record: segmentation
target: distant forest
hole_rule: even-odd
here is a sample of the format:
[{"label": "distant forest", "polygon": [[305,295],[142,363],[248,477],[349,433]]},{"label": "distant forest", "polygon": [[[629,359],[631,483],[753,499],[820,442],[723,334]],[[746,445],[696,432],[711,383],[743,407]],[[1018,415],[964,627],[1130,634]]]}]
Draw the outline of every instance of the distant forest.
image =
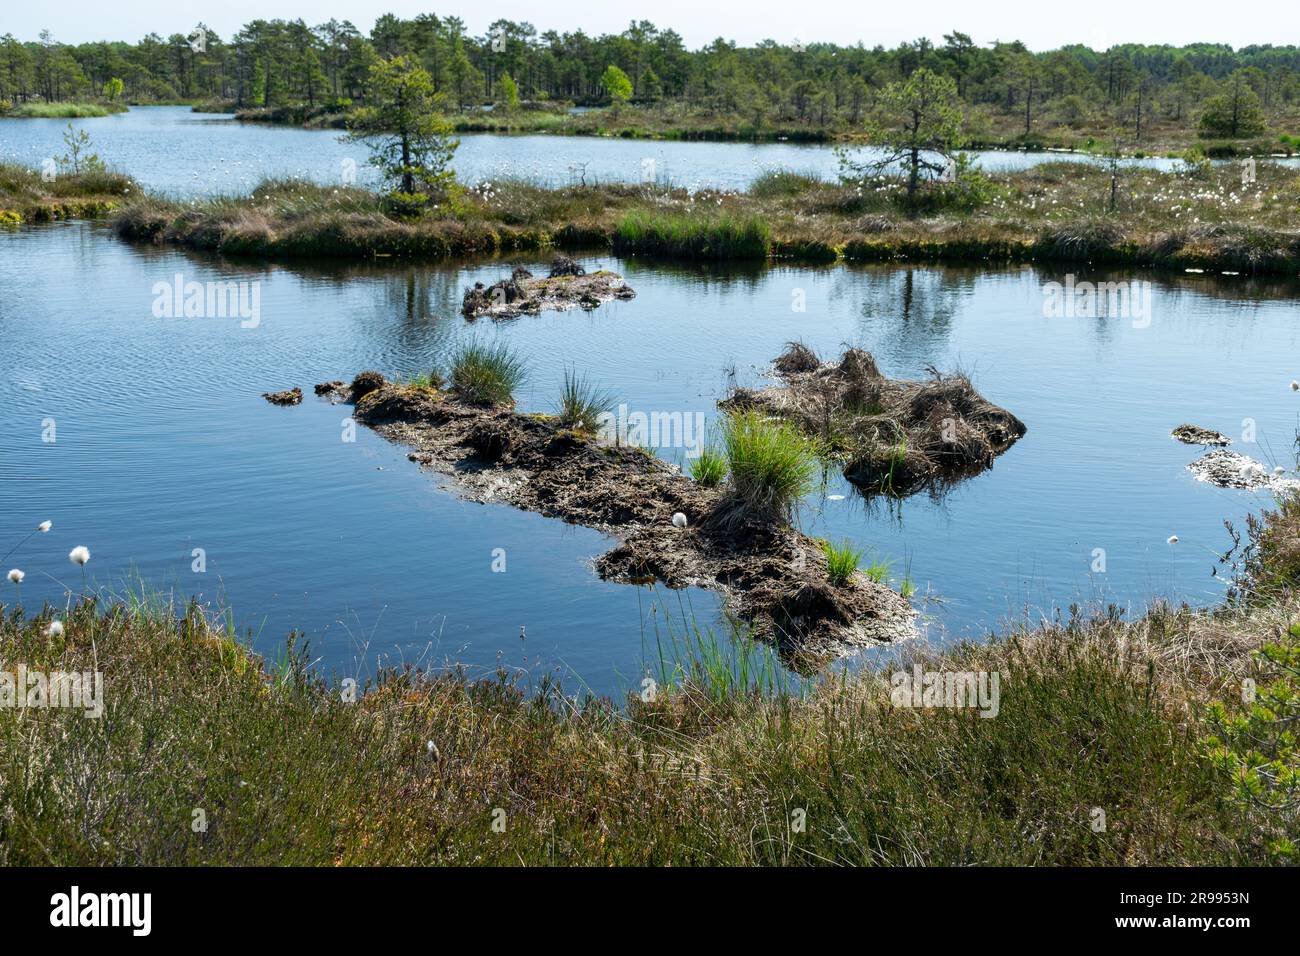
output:
[{"label": "distant forest", "polygon": [[876,92],[923,66],[953,78],[961,100],[1030,135],[1039,123],[1080,128],[1104,120],[1141,127],[1144,115],[1173,124],[1189,123],[1206,100],[1232,89],[1252,91],[1251,101],[1272,114],[1287,113],[1300,101],[1300,48],[1259,44],[1240,49],[1209,43],[1184,46],[1121,45],[1101,52],[1077,44],[1046,52],[1031,52],[1019,41],[979,46],[968,35],[953,31],[939,46],[925,39],[892,47],[770,41],[746,48],[720,38],[698,50],[688,50],[678,34],[638,20],[620,34],[591,37],[582,32],[538,32],[532,24],[498,20],[483,37],[469,36],[461,19],[425,14],[408,20],[382,15],[367,36],[346,20],[310,26],[301,20],[255,20],[226,40],[199,26],[190,36],[150,34],[138,42],[61,43],[46,30],[35,42],[0,36],[0,103],[110,98],[133,103],[224,101],[241,108],[363,103],[369,68],[376,61],[404,54],[424,66],[449,108],[467,109],[493,102],[606,105],[610,98],[600,79],[610,65],[618,66],[632,82],[631,102],[743,117],[750,121],[831,128],[856,125],[872,108]]}]

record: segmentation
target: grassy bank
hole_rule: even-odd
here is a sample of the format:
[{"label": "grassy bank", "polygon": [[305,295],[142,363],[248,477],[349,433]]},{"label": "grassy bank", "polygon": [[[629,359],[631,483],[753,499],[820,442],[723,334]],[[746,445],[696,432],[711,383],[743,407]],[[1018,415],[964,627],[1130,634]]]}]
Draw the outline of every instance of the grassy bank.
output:
[{"label": "grassy bank", "polygon": [[36,171],[16,164],[0,163],[0,225],[27,222],[44,222],[73,218],[104,218],[133,196],[139,194],[139,188],[130,177],[115,172],[93,171],[75,174],[59,172],[47,181]]},{"label": "grassy bank", "polygon": [[64,628],[52,633],[50,608],[36,616],[0,615],[0,654],[7,669],[96,670],[105,674],[104,716],[98,721],[69,710],[0,710],[0,864],[905,864],[1235,864],[1287,859],[1284,838],[1296,836],[1296,815],[1236,796],[1237,773],[1210,739],[1242,712],[1242,679],[1258,680],[1262,702],[1282,670],[1254,653],[1267,641],[1300,644],[1295,597],[1300,510],[1269,521],[1270,598],[1205,614],[1163,607],[1130,624],[1115,614],[1002,635],[990,644],[908,659],[928,670],[997,672],[1001,681],[997,715],[987,720],[971,710],[909,707],[892,702],[888,675],[840,676],[804,693],[747,694],[717,668],[663,673],[655,700],[577,701],[546,685],[526,692],[506,677],[473,681],[454,675],[389,674],[350,704],[342,687],[313,677],[300,650],[261,662],[198,610],[139,601],[58,611]]},{"label": "grassy bank", "polygon": [[[446,118],[456,133],[543,134],[665,140],[827,142],[854,138],[849,132],[785,124],[754,124],[737,115],[690,111],[673,107],[650,108],[622,107],[618,110],[602,108],[571,114],[564,104],[538,103],[511,109],[477,110],[450,114]],[[294,105],[243,109],[236,112],[236,120],[319,129],[348,129],[355,116],[349,107]]]},{"label": "grassy bank", "polygon": [[403,256],[430,259],[557,247],[571,249],[606,247],[622,253],[698,259],[782,259],[802,262],[911,260],[987,263],[1052,262],[1293,275],[1300,270],[1300,235],[1295,231],[1293,211],[1300,200],[1300,171],[1260,161],[1253,183],[1243,184],[1240,165],[1197,165],[1178,172],[1131,168],[1119,171],[1112,199],[1112,174],[1099,164],[1053,163],[928,191],[917,209],[906,209],[901,186],[893,180],[851,185],[786,171],[764,174],[745,192],[691,191],[674,187],[612,184],[550,188],[519,180],[481,184],[416,218],[390,216],[382,197],[362,189],[326,187],[290,181],[266,181],[246,197],[228,197],[192,204],[145,198],[115,215],[116,230],[125,238],[266,258]]},{"label": "grassy bank", "polygon": [[[469,110],[448,114],[448,122],[460,133],[544,134],[666,140],[832,143],[865,143],[864,125],[843,116],[797,120],[787,116],[734,112],[673,102],[597,107],[571,114],[565,102],[539,101],[511,109]],[[1077,121],[1041,120],[1026,135],[1021,116],[966,104],[964,147],[973,150],[1087,151],[1114,140],[1114,127],[1096,117]],[[1294,145],[1282,138],[1296,129],[1300,116],[1293,110],[1277,114],[1268,130],[1253,137],[1223,140],[1203,137],[1193,123],[1162,118],[1147,122],[1141,142],[1126,146],[1127,153],[1139,156],[1178,156],[1192,147],[1220,157],[1293,153]],[[237,109],[238,120],[315,128],[347,129],[354,116],[350,107],[300,104]]]},{"label": "grassy bank", "polygon": [[58,119],[103,117],[126,111],[127,106],[116,103],[59,102],[57,103],[34,103],[20,104],[0,113],[0,118],[53,118]]}]

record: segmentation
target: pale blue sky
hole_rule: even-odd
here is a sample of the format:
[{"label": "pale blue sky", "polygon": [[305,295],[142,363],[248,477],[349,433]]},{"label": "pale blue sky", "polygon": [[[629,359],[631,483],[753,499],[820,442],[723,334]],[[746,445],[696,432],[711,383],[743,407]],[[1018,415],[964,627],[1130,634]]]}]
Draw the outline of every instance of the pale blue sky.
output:
[{"label": "pale blue sky", "polygon": [[383,0],[361,4],[351,0],[143,0],[59,0],[49,5],[8,0],[0,19],[0,31],[32,41],[44,26],[66,43],[108,38],[134,41],[148,32],[187,33],[201,20],[226,38],[243,23],[256,18],[302,18],[313,25],[333,17],[350,20],[367,32],[377,15],[388,11],[406,17],[423,12],[461,16],[472,34],[481,35],[494,19],[528,20],[541,31],[583,29],[592,34],[621,31],[634,18],[676,29],[692,49],[720,36],[748,45],[763,39],[879,43],[888,46],[925,35],[935,39],[958,28],[982,44],[998,39],[1022,39],[1034,49],[1048,49],[1079,41],[1100,49],[1119,42],[1220,42],[1233,44],[1300,43],[1300,1],[1263,0],[1236,6],[1217,0],[1088,0],[1082,3],[1050,3],[1043,0],[1004,0],[994,3],[965,0],[878,3],[867,0],[816,0],[812,2],[661,0],[646,3],[538,2],[534,0]]}]

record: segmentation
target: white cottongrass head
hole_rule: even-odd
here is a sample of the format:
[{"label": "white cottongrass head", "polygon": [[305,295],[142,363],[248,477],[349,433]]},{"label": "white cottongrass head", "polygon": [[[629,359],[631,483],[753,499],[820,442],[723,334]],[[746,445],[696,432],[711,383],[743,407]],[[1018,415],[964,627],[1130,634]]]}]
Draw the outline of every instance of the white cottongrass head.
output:
[{"label": "white cottongrass head", "polygon": [[685,528],[687,525],[687,519],[684,513],[680,512],[673,513],[672,520],[673,525],[678,528]]},{"label": "white cottongrass head", "polygon": [[50,531],[52,527],[52,521],[48,520],[42,522],[38,525],[37,530],[42,533],[46,533]]},{"label": "white cottongrass head", "polygon": [[20,584],[23,580],[25,576],[25,573],[19,569],[15,568],[9,571],[7,576],[9,581],[15,584]]},{"label": "white cottongrass head", "polygon": [[84,566],[90,559],[90,553],[87,547],[83,546],[75,546],[69,553],[68,557],[71,562],[80,566]]},{"label": "white cottongrass head", "polygon": [[1166,542],[1171,545],[1178,543],[1179,539],[1177,535],[1170,535]]},{"label": "white cottongrass head", "polygon": [[47,634],[51,637],[61,637],[64,632],[64,626],[62,622],[56,619],[51,621],[47,628]]}]

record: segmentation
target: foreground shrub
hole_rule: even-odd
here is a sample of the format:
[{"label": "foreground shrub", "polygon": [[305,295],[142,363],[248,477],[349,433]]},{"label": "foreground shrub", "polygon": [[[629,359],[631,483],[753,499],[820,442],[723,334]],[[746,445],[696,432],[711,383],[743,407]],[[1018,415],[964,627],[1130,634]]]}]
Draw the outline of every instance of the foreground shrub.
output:
[{"label": "foreground shrub", "polygon": [[[606,865],[1187,865],[1259,861],[1239,810],[1222,797],[1222,776],[1202,757],[1204,728],[1189,725],[1186,697],[1200,692],[1166,656],[1153,681],[1149,654],[1177,653],[1210,624],[1204,615],[1169,614],[1155,624],[1082,621],[917,661],[926,669],[1001,673],[997,718],[984,720],[969,708],[897,706],[888,682],[866,670],[831,678],[800,694],[754,695],[733,674],[719,687],[684,679],[649,702],[632,693],[626,704],[571,698],[546,681],[526,694],[507,673],[472,681],[461,675],[384,671],[349,703],[339,684],[313,675],[305,648],[288,647],[262,662],[198,610],[133,599],[121,605],[105,598],[26,617],[0,608],[0,657],[45,671],[101,671],[107,688],[101,721],[66,708],[0,708],[0,865]],[[207,810],[207,832],[191,829],[193,807]],[[498,806],[509,823],[505,835],[491,829]],[[1106,814],[1106,829],[1093,829],[1097,808]],[[791,829],[794,809],[807,827]],[[64,631],[50,633],[56,611]]]},{"label": "foreground shrub", "polygon": [[1292,626],[1282,640],[1268,644],[1257,653],[1266,683],[1256,691],[1252,684],[1243,685],[1242,707],[1231,712],[1222,703],[1212,706],[1209,721],[1215,733],[1206,740],[1210,762],[1227,776],[1233,800],[1256,822],[1251,829],[1260,834],[1264,854],[1281,861],[1300,860],[1300,849],[1295,842],[1300,815],[1300,752],[1295,727],[1300,718],[1300,625]]}]

